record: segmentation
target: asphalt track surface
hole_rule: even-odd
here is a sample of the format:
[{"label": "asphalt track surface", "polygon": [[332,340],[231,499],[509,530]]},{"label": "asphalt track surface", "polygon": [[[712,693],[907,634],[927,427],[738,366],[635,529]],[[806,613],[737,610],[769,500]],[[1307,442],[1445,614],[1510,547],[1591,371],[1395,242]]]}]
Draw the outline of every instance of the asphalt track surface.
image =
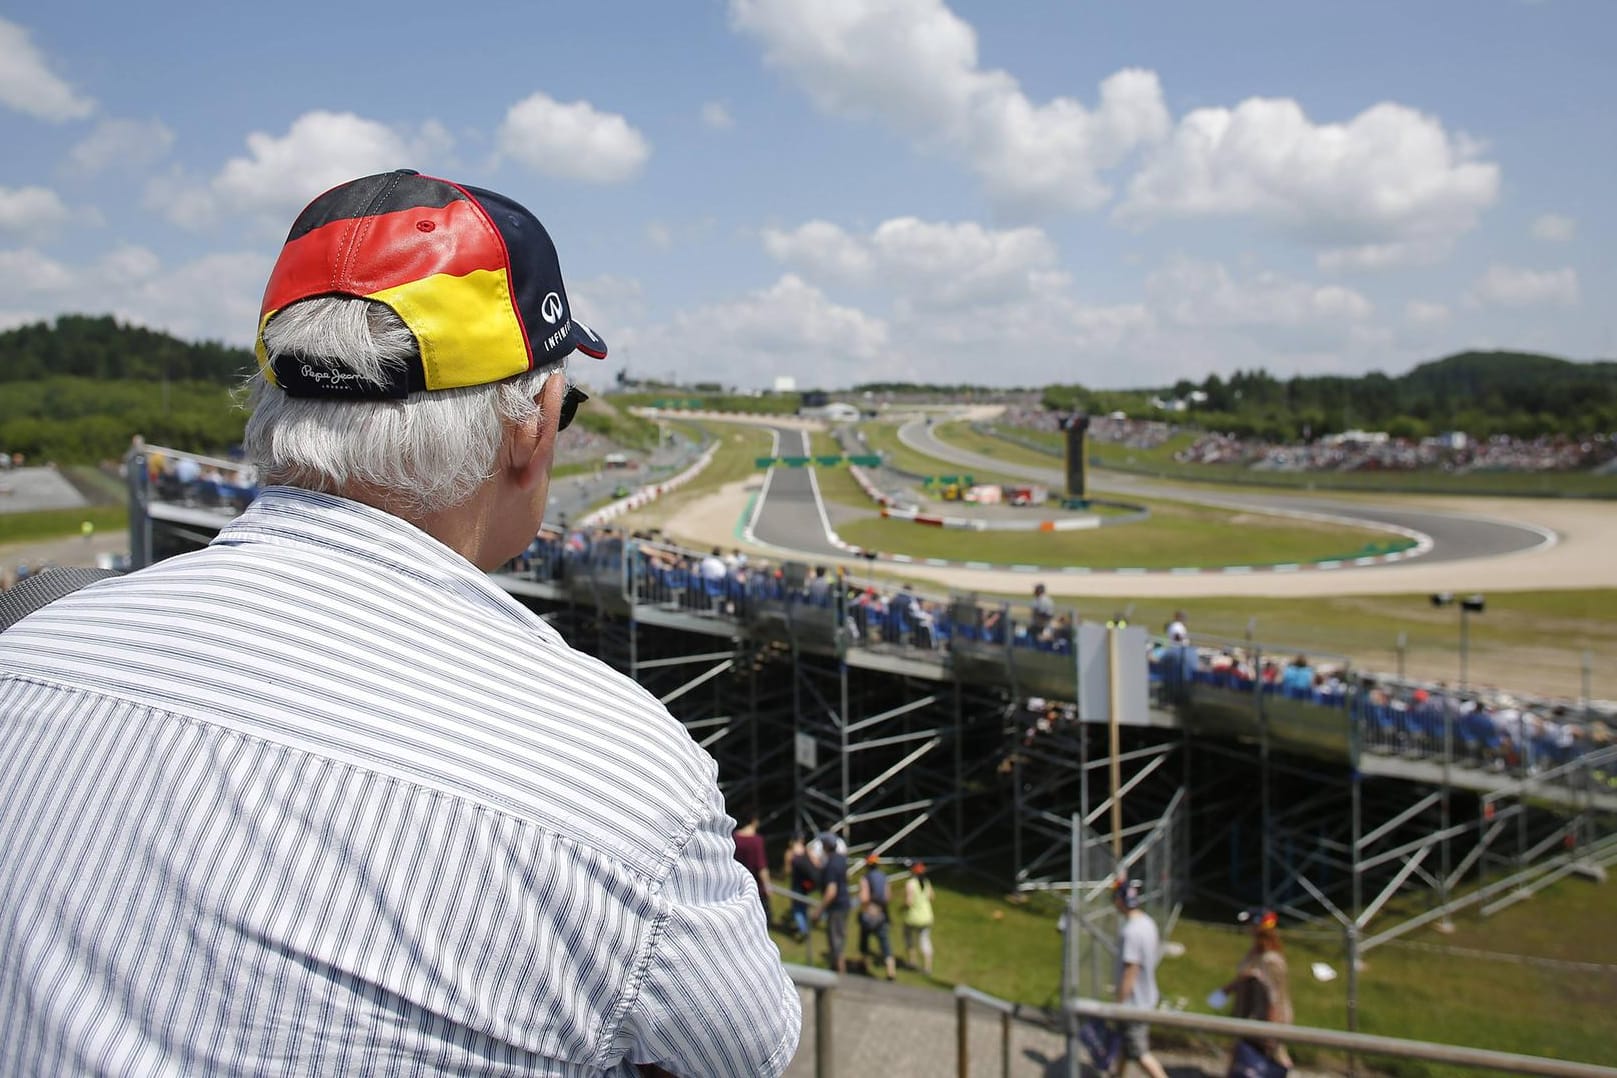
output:
[{"label": "asphalt track surface", "polygon": [[[1323,514],[1346,521],[1403,528],[1430,538],[1428,553],[1384,568],[1466,561],[1537,549],[1555,543],[1554,534],[1530,526],[1451,512],[1375,504],[1362,500],[1272,494],[1212,492],[1150,479],[1114,474],[1092,481],[1096,491],[1126,499],[1131,496],[1193,502],[1242,512]],[[750,536],[756,542],[818,558],[846,557],[847,552],[829,542],[825,511],[817,491],[814,468],[771,468],[751,513]],[[1058,490],[1066,485],[1063,469],[1022,466],[961,449],[937,439],[928,425],[918,419],[900,427],[900,441],[921,453],[963,467],[1016,475]],[[807,436],[797,429],[775,428],[779,455],[808,454]]]},{"label": "asphalt track surface", "polygon": [[[827,522],[822,501],[819,496],[815,470],[811,467],[774,467],[767,472],[764,486],[759,492],[751,523],[751,536],[757,542],[814,557],[845,557],[847,552],[832,545],[827,536]],[[777,439],[777,455],[809,455],[808,433],[796,429],[773,428]]]},{"label": "asphalt track surface", "polygon": [[[1302,496],[1215,492],[1114,473],[1092,482],[1096,490],[1109,494],[1194,502],[1240,511],[1273,512],[1300,511],[1408,529],[1429,536],[1433,546],[1427,554],[1396,565],[1460,561],[1511,554],[1555,543],[1554,535],[1525,525],[1448,512],[1373,505],[1365,501]],[[957,465],[1021,476],[1058,490],[1065,488],[1065,471],[1017,465],[957,448],[938,439],[923,421],[913,421],[900,428],[900,440],[912,449]]]}]

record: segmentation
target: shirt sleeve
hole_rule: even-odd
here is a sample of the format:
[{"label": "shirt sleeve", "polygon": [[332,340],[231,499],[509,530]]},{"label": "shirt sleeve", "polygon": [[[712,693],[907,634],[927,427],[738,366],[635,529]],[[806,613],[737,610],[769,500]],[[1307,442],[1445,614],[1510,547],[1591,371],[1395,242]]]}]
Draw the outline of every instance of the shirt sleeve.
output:
[{"label": "shirt sleeve", "polygon": [[755,883],[735,858],[730,823],[714,789],[705,808],[706,814],[665,882],[660,898],[667,913],[636,999],[626,1015],[622,1031],[629,1039],[628,1058],[635,1063],[655,1063],[676,1075],[748,1078],[781,1075],[795,1053],[801,1027],[801,1003],[767,930]]}]

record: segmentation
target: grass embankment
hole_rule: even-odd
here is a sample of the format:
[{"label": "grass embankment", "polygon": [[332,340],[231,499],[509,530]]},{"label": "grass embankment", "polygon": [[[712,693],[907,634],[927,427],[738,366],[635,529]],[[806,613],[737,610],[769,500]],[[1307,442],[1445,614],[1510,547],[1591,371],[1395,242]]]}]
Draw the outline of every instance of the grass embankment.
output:
[{"label": "grass embankment", "polygon": [[648,508],[625,519],[635,526],[662,521],[692,501],[714,492],[731,483],[763,475],[756,465],[756,459],[770,454],[772,446],[771,432],[766,429],[744,425],[713,422],[708,432],[721,443],[711,463],[686,485],[666,495]]},{"label": "grass embankment", "polygon": [[[860,429],[871,452],[883,454],[888,464],[895,469],[921,476],[941,476],[966,474],[967,470],[921,453],[906,446],[899,439],[896,424],[876,422],[863,424]],[[1011,484],[1021,481],[1015,474],[970,470],[969,474],[979,483]]]},{"label": "grass embankment", "polygon": [[[1021,440],[1043,442],[1047,440],[1053,452],[1044,453],[1007,439],[981,433],[968,422],[956,421],[935,425],[934,434],[938,440],[967,451],[1004,461],[1008,467],[1017,469],[1028,467],[1049,470],[1063,468],[1064,439],[1062,435],[1036,431],[1025,432],[1040,437]],[[1014,435],[1019,436],[1024,432],[1015,430]]]},{"label": "grass embankment", "polygon": [[1137,523],[1083,531],[1051,532],[982,532],[921,527],[903,521],[874,519],[851,522],[839,528],[839,535],[847,542],[889,553],[963,561],[1104,569],[1135,567],[1153,569],[1298,563],[1390,551],[1409,545],[1407,541],[1386,533],[1325,522],[1233,512],[1213,507],[1149,500],[1150,519]]},{"label": "grass embankment", "polygon": [[[1526,472],[1480,471],[1456,474],[1433,470],[1409,471],[1267,471],[1232,463],[1197,464],[1177,461],[1174,454],[1190,446],[1198,436],[1185,431],[1152,448],[1136,448],[1090,441],[1091,466],[1167,479],[1287,489],[1387,493],[1426,493],[1465,496],[1512,496],[1617,498],[1617,473],[1598,475],[1591,472]],[[983,435],[958,423],[939,429],[939,437],[958,446],[989,454],[981,443],[998,443],[1004,447],[993,454],[1009,460],[1023,458],[1012,454],[1025,454],[1029,462],[1043,461],[1046,468],[1061,458],[1036,452],[1002,438]],[[1005,432],[1017,440],[1046,444],[1059,453],[1063,444],[1058,433],[1016,429]]]},{"label": "grass embankment", "polygon": [[36,542],[81,535],[82,523],[89,520],[96,532],[119,531],[127,528],[127,509],[121,506],[92,506],[88,507],[0,514],[0,545],[27,542]]},{"label": "grass embankment", "polygon": [[[1617,1048],[1610,1036],[1610,1015],[1617,1002],[1617,918],[1612,918],[1610,887],[1569,879],[1489,919],[1461,914],[1450,937],[1424,930],[1370,952],[1360,973],[1358,1012],[1361,1032],[1605,1064],[1617,1063]],[[1052,1009],[1059,1001],[1061,938],[1055,928],[1059,899],[1043,894],[1026,903],[952,883],[946,875],[936,885],[935,969],[933,977],[900,967],[899,981],[943,988],[959,983],[1013,1001]],[[1185,954],[1164,959],[1157,976],[1166,1001],[1208,1014],[1205,996],[1230,978],[1247,946],[1247,935],[1232,924],[1180,921],[1173,935]],[[1346,1028],[1346,970],[1340,933],[1328,929],[1284,932],[1297,1024],[1337,1029]],[[1385,1068],[1406,1075],[1474,1075],[1478,1072],[1407,1061],[1380,1061]],[[1330,1065],[1338,1062],[1316,1050],[1294,1045],[1292,1052],[1303,1064]],[[784,957],[802,962],[804,946],[777,932]],[[1327,962],[1339,976],[1322,983],[1308,973],[1314,961]],[[1163,1043],[1186,1042],[1166,1029],[1153,1036]],[[851,927],[848,954],[857,956],[858,932]],[[902,956],[902,931],[894,926],[895,951]],[[815,939],[816,954],[824,954],[823,932]],[[1556,966],[1556,962],[1594,964],[1574,967]]]}]

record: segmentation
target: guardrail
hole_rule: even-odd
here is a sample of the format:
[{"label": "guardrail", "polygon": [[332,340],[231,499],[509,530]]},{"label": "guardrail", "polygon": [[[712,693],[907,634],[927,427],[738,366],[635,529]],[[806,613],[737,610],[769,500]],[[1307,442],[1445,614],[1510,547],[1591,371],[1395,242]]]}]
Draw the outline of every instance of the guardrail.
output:
[{"label": "guardrail", "polygon": [[835,1071],[832,994],[838,988],[839,976],[833,972],[784,962],[784,967],[794,984],[814,990],[815,1036],[815,1078],[833,1078]]},{"label": "guardrail", "polygon": [[1340,1049],[1351,1053],[1403,1058],[1557,1078],[1617,1078],[1617,1068],[1586,1063],[1376,1035],[1182,1012],[1134,1007],[1079,998],[1068,1005],[1071,1012],[1078,1017],[1143,1023],[1240,1038],[1268,1039]]},{"label": "guardrail", "polygon": [[955,989],[957,1034],[957,1078],[970,1078],[969,1035],[969,1012],[972,1005],[984,1007],[999,1013],[1001,1021],[1001,1037],[1000,1054],[1002,1078],[1007,1078],[1011,1073],[1011,1033],[1013,1020],[1018,1016],[1019,1006],[963,985],[957,985]]}]

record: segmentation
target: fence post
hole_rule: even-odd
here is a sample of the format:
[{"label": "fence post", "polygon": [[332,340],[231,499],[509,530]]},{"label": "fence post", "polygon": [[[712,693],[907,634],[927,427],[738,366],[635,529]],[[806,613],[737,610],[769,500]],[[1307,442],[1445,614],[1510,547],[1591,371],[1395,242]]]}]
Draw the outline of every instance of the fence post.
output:
[{"label": "fence post", "polygon": [[969,1078],[970,1071],[968,1022],[969,1014],[969,1002],[965,996],[956,996],[957,1054],[957,1078]]},{"label": "fence post", "polygon": [[816,1053],[815,1068],[816,1078],[833,1078],[835,1070],[832,1006],[832,993],[822,987],[816,987],[815,993],[816,1037]]},{"label": "fence post", "polygon": [[1011,1068],[1012,1015],[1008,1012],[1002,1012],[1001,1016],[1002,1032],[1001,1057],[1001,1072],[1002,1078],[1010,1078]]}]

